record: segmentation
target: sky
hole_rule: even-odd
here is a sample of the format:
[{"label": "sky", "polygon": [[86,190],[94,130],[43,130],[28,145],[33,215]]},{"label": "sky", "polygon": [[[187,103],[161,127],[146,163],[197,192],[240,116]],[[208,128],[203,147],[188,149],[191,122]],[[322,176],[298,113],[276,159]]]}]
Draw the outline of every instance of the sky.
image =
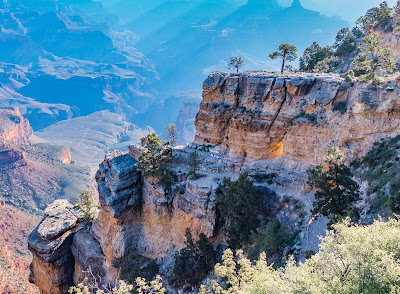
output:
[{"label": "sky", "polygon": [[[318,11],[326,15],[333,16],[338,16],[352,23],[353,23],[357,20],[359,16],[364,15],[367,10],[372,7],[379,5],[384,0],[300,0],[304,7],[308,9]],[[292,2],[292,0],[278,0],[282,5],[289,6]],[[397,0],[386,0],[389,5],[392,6],[396,5]]]}]

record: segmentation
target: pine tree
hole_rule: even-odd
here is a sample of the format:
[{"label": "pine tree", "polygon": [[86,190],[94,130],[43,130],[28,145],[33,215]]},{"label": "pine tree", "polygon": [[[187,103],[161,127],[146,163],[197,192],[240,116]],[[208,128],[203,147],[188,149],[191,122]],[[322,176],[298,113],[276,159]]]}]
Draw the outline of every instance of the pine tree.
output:
[{"label": "pine tree", "polygon": [[281,44],[278,49],[278,51],[272,53],[268,56],[272,59],[276,59],[280,57],[282,58],[282,62],[281,71],[283,74],[285,67],[285,62],[288,61],[293,61],[298,58],[297,57],[297,48],[293,45],[285,43],[286,44]]},{"label": "pine tree", "polygon": [[230,59],[230,63],[228,64],[228,68],[231,69],[236,69],[236,72],[239,73],[239,69],[243,66],[244,66],[244,62],[241,57],[231,57]]},{"label": "pine tree", "polygon": [[367,80],[371,81],[375,84],[379,83],[379,79],[376,73],[377,70],[384,71],[393,72],[396,67],[396,61],[394,57],[393,50],[389,48],[386,48],[380,45],[381,41],[380,35],[376,33],[372,33],[367,36],[363,38],[363,43],[361,47],[362,52],[353,62],[354,70],[360,75],[360,79],[367,81]]},{"label": "pine tree", "polygon": [[344,164],[345,157],[338,147],[334,147],[329,150],[325,161],[328,166],[328,170],[325,170],[323,166],[319,165],[314,168],[310,168],[307,170],[308,178],[308,185],[313,188],[317,189],[315,193],[315,200],[313,204],[312,213],[316,219],[321,214],[329,218],[330,220],[330,224],[338,222],[341,219],[350,216],[357,217],[356,209],[354,205],[360,198],[359,185],[352,179],[353,175],[349,167]]},{"label": "pine tree", "polygon": [[220,192],[216,200],[218,210],[222,217],[228,225],[228,244],[231,248],[235,249],[247,244],[250,242],[250,233],[258,227],[260,223],[258,216],[259,212],[260,195],[257,189],[253,186],[253,182],[249,180],[248,175],[245,173],[239,175],[238,181],[230,181],[232,179],[224,178],[223,183],[220,187]]},{"label": "pine tree", "polygon": [[171,146],[171,147],[175,147],[174,146],[176,142],[176,137],[178,132],[178,128],[175,124],[171,123],[167,125],[165,132],[168,136],[169,138],[169,142]]}]

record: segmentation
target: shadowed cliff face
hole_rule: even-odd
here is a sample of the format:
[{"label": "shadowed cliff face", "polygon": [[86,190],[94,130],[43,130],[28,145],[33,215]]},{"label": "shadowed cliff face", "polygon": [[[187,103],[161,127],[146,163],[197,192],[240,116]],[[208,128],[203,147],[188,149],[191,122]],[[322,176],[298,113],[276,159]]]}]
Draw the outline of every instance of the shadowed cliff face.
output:
[{"label": "shadowed cliff face", "polygon": [[[135,167],[143,147],[131,145],[127,154],[119,151],[108,153],[96,176],[99,194],[100,214],[90,230],[82,229],[78,219],[65,218],[73,224],[56,229],[48,225],[57,220],[49,214],[42,221],[38,229],[33,232],[29,240],[30,248],[34,256],[32,281],[46,294],[50,288],[55,293],[65,293],[66,285],[81,282],[89,268],[104,281],[113,281],[119,278],[119,261],[133,250],[141,255],[156,259],[164,277],[171,273],[174,253],[184,247],[186,228],[190,228],[195,238],[202,232],[216,245],[226,244],[226,236],[223,230],[218,229],[215,199],[218,187],[224,177],[237,178],[240,173],[245,172],[253,179],[262,196],[262,210],[272,219],[276,219],[288,226],[291,232],[302,229],[300,250],[318,250],[318,235],[323,235],[326,228],[326,220],[320,219],[303,228],[299,213],[282,200],[286,194],[303,202],[305,211],[309,211],[313,199],[313,192],[305,188],[307,166],[320,163],[330,146],[339,146],[350,159],[365,153],[375,141],[383,137],[400,134],[399,95],[398,76],[388,77],[380,87],[373,87],[364,83],[348,83],[338,76],[313,74],[300,74],[284,75],[267,72],[248,72],[238,75],[217,72],[210,75],[204,82],[203,100],[196,118],[195,145],[174,148],[174,158],[169,167],[177,179],[170,192],[166,193],[157,180],[151,177],[145,178]],[[201,159],[200,172],[202,177],[198,179],[186,176],[189,170],[188,159],[192,152],[197,152]],[[50,269],[52,274],[49,278],[37,277],[39,273]],[[61,216],[70,209],[67,202]]]}]

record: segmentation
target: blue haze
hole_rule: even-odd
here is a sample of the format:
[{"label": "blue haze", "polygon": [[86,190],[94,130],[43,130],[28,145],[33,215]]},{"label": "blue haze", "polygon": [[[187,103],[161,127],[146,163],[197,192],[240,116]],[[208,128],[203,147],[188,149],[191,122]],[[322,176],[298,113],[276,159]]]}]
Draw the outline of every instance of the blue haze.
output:
[{"label": "blue haze", "polygon": [[[189,98],[199,101],[203,79],[214,70],[228,70],[226,65],[232,55],[243,57],[246,65],[244,69],[259,69],[278,70],[281,62],[270,60],[267,56],[282,43],[290,43],[298,46],[299,54],[315,40],[321,45],[327,45],[332,43],[338,30],[351,24],[356,17],[348,11],[361,14],[377,1],[371,0],[337,0],[333,1],[317,0],[298,0],[292,1],[276,0],[104,0],[100,2],[93,0],[2,0],[0,6],[0,106],[19,106],[36,131],[58,121],[107,109],[122,115],[125,120],[133,122],[140,126],[156,126],[157,131],[161,131],[166,122],[176,117],[182,102]],[[153,116],[154,109],[165,114],[165,118]],[[176,97],[176,103],[170,102]]]}]

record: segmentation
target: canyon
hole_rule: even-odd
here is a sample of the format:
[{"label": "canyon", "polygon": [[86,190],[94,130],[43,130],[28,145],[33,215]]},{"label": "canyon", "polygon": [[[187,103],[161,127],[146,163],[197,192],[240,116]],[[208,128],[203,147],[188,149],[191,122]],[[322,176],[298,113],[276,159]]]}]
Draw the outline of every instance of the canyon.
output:
[{"label": "canyon", "polygon": [[[188,146],[178,146],[173,149],[173,160],[168,166],[177,179],[169,193],[165,192],[158,180],[152,177],[145,177],[137,168],[138,159],[144,148],[135,144],[129,146],[129,152],[115,151],[109,152],[99,167],[96,178],[99,195],[99,215],[91,227],[86,224],[74,205],[65,200],[57,200],[46,209],[44,218],[28,239],[29,249],[32,253],[31,280],[43,293],[66,293],[69,286],[83,281],[89,275],[99,276],[104,283],[118,281],[120,261],[131,252],[157,260],[162,276],[168,276],[172,271],[174,253],[185,246],[185,229],[190,228],[195,239],[203,232],[214,245],[224,245],[226,241],[226,232],[218,226],[218,215],[215,201],[219,186],[225,177],[236,179],[240,173],[247,173],[263,197],[263,209],[268,216],[288,226],[291,233],[301,229],[299,246],[295,249],[295,255],[301,258],[306,250],[318,250],[318,235],[323,235],[326,228],[326,219],[311,221],[309,212],[313,199],[313,191],[307,187],[306,167],[322,163],[329,148],[337,145],[344,153],[348,162],[362,156],[380,139],[399,135],[400,75],[385,76],[384,82],[379,86],[358,82],[349,82],[338,75],[304,73],[292,74],[281,74],[264,71],[250,71],[237,74],[215,72],[209,75],[203,84],[203,98],[195,122],[196,130],[194,142]],[[187,176],[189,156],[195,151],[201,158],[199,177]],[[286,195],[301,202],[303,206],[302,214],[292,202],[282,201]]]},{"label": "canyon", "polygon": [[86,168],[73,165],[70,148],[65,146],[55,146],[45,142],[34,135],[28,120],[22,116],[19,109],[14,107],[0,107],[0,253],[0,292],[9,293],[38,293],[37,288],[27,282],[29,274],[29,265],[32,257],[26,245],[27,236],[40,222],[41,212],[46,206],[62,195],[72,200],[85,188],[89,179]]}]

